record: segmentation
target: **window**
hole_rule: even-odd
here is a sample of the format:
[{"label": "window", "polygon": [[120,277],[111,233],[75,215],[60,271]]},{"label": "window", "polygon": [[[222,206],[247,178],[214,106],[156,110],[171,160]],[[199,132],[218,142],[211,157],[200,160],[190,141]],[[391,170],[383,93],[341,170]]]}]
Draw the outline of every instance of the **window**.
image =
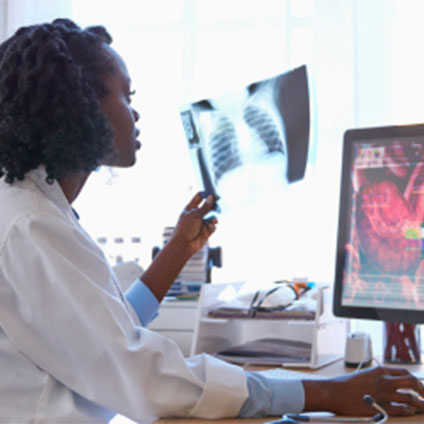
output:
[{"label": "window", "polygon": [[[96,237],[107,237],[108,242],[118,236],[128,240],[133,236],[142,236],[141,264],[148,265],[152,246],[161,244],[162,227],[174,224],[180,211],[196,190],[197,184],[178,113],[182,104],[217,94],[236,85],[245,84],[273,76],[306,62],[310,73],[314,117],[311,138],[311,161],[305,180],[294,187],[288,198],[274,199],[272,206],[262,205],[241,217],[222,216],[219,231],[212,237],[211,244],[223,245],[224,269],[214,271],[214,279],[223,280],[246,278],[281,278],[308,275],[321,281],[331,279],[334,254],[330,247],[324,261],[320,244],[324,241],[332,246],[335,242],[335,226],[337,210],[338,145],[343,131],[352,120],[353,107],[338,108],[333,105],[352,98],[351,47],[338,55],[332,53],[341,48],[334,41],[330,25],[336,25],[341,36],[351,40],[351,25],[343,25],[352,20],[349,7],[339,13],[332,12],[334,2],[328,1],[318,7],[314,0],[263,0],[259,7],[256,1],[161,0],[154,3],[124,0],[118,3],[72,0],[72,16],[81,26],[103,23],[114,37],[114,46],[127,62],[137,93],[134,102],[141,114],[142,148],[138,155],[138,163],[132,169],[112,171],[102,170],[89,180],[87,187],[75,204],[87,229]],[[124,205],[117,221],[115,208],[111,207],[110,198],[114,205]],[[327,217],[330,227],[320,224]],[[259,214],[266,214],[266,219],[257,218]],[[337,74],[343,75],[338,79],[332,79]],[[240,241],[248,239],[249,245]],[[319,194],[315,187],[321,187]]]}]

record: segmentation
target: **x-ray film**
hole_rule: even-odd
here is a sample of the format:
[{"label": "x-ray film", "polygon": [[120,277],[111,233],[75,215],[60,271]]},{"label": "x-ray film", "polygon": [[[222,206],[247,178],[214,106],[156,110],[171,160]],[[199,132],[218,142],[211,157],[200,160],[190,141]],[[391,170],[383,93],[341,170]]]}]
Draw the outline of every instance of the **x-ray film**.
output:
[{"label": "x-ray film", "polygon": [[[310,125],[309,94],[306,66],[301,66],[272,78],[253,83],[245,87],[233,90],[212,98],[204,99],[184,106],[181,110],[181,117],[194,164],[205,192],[223,198],[224,181],[239,172],[238,187],[242,181],[245,186],[251,180],[255,185],[254,190],[261,190],[257,183],[260,175],[266,174],[270,184],[270,179],[281,179],[285,184],[301,180],[305,174],[308,152]],[[262,184],[267,184],[267,179],[262,179]]]}]

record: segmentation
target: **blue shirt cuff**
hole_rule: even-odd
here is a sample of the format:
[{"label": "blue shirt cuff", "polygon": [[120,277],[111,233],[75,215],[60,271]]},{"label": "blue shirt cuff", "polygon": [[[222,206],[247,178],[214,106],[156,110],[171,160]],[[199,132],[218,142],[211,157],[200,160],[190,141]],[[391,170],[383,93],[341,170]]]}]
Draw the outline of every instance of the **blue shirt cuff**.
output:
[{"label": "blue shirt cuff", "polygon": [[134,309],[141,323],[144,327],[148,325],[158,314],[159,305],[160,305],[158,301],[151,291],[142,281],[138,279],[133,283],[125,293],[125,297],[130,303]]},{"label": "blue shirt cuff", "polygon": [[303,411],[305,402],[304,388],[301,380],[293,379],[279,379],[266,377],[254,372],[246,372],[247,381],[249,396],[243,405],[237,417],[247,418],[282,415],[288,413],[299,413]]}]

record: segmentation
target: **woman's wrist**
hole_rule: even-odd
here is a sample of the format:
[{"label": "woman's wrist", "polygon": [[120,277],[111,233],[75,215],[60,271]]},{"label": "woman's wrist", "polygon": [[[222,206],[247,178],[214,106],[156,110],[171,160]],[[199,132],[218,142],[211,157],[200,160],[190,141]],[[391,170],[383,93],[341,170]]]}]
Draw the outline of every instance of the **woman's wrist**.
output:
[{"label": "woman's wrist", "polygon": [[174,235],[169,241],[166,246],[166,248],[173,251],[178,252],[178,255],[186,261],[195,253],[192,250],[190,242],[185,239],[185,238]]},{"label": "woman's wrist", "polygon": [[150,289],[157,299],[160,302],[166,294],[181,270],[191,255],[188,244],[178,238],[171,238],[169,241],[155,257],[150,265],[143,274],[143,281],[148,288]]},{"label": "woman's wrist", "polygon": [[324,380],[302,380],[305,392],[305,411],[334,411],[337,404],[337,397],[339,392],[344,389],[338,387],[339,383],[336,381],[329,379]]}]

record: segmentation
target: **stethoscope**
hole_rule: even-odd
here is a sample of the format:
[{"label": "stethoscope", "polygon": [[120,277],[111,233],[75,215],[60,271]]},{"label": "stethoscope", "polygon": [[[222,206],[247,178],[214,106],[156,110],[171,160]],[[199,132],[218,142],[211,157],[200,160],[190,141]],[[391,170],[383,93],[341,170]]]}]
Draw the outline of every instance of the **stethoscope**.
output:
[{"label": "stethoscope", "polygon": [[376,409],[377,409],[378,413],[371,417],[341,417],[333,416],[322,418],[324,417],[315,417],[311,415],[305,414],[285,414],[281,419],[273,421],[268,422],[265,424],[296,424],[304,422],[311,422],[316,421],[336,423],[383,423],[387,421],[388,415],[386,411],[369,395],[365,395],[362,400]]}]

